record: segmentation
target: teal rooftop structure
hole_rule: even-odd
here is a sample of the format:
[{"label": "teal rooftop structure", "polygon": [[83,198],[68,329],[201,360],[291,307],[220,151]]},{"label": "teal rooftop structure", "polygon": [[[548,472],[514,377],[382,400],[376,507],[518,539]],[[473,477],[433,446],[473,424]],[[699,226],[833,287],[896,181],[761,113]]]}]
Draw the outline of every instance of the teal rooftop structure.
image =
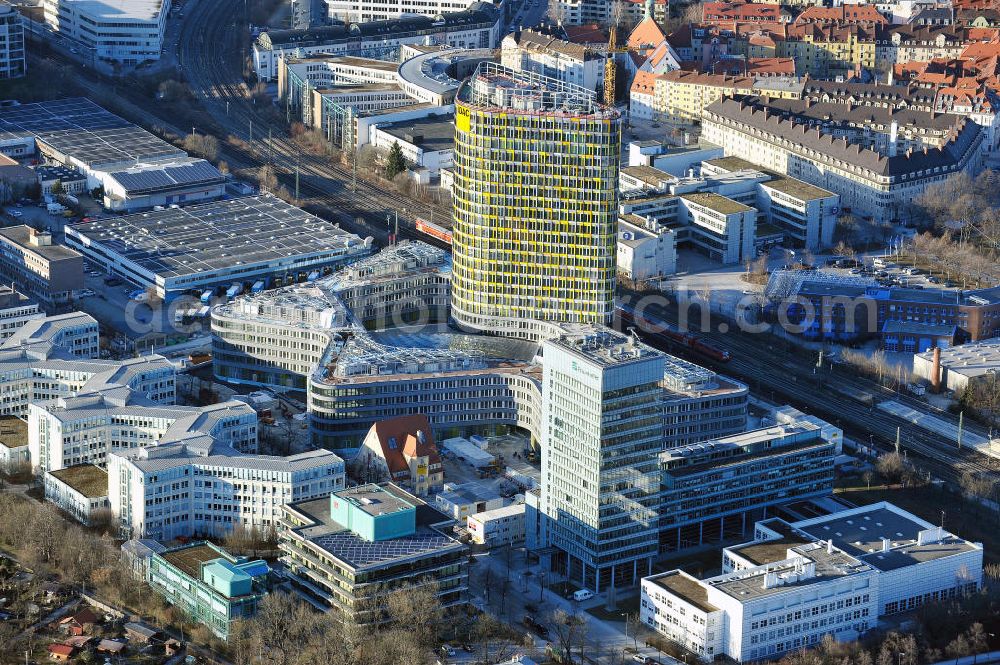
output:
[{"label": "teal rooftop structure", "polygon": [[330,497],[330,518],[352,531],[363,540],[370,542],[384,541],[411,535],[416,532],[416,506],[402,497],[387,491],[384,487],[371,483],[332,493]]}]

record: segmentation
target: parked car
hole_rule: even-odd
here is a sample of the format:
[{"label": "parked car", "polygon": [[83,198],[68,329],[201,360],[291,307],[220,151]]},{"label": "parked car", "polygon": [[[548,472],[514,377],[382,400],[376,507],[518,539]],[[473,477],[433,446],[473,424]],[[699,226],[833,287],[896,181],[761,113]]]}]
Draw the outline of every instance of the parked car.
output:
[{"label": "parked car", "polygon": [[547,639],[549,632],[545,626],[539,623],[530,615],[525,615],[522,621],[523,624],[534,632],[543,639]]}]

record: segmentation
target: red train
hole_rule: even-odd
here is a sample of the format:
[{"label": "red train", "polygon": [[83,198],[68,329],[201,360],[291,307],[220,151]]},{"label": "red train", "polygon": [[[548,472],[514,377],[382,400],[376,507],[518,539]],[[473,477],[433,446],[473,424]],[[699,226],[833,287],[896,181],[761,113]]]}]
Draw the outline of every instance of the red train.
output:
[{"label": "red train", "polygon": [[415,227],[417,231],[433,237],[450,245],[452,244],[452,232],[448,229],[442,227],[422,219],[418,218],[415,221]]},{"label": "red train", "polygon": [[624,304],[617,306],[617,314],[624,325],[636,327],[637,331],[648,338],[657,339],[672,344],[686,347],[695,353],[719,362],[728,362],[732,359],[729,351],[722,350],[704,341],[696,334],[680,332],[670,327],[667,323],[656,317],[646,314],[637,315],[631,305]]}]

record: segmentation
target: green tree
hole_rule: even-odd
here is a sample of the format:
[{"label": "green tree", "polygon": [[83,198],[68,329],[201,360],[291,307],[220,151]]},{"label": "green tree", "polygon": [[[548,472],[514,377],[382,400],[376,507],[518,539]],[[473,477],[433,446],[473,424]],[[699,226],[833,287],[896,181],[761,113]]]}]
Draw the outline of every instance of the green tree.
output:
[{"label": "green tree", "polygon": [[385,177],[390,180],[407,169],[406,161],[398,141],[395,141],[389,151],[385,166]]},{"label": "green tree", "polygon": [[60,180],[56,180],[52,185],[50,189],[52,195],[57,196],[63,193],[64,189],[62,185]]}]

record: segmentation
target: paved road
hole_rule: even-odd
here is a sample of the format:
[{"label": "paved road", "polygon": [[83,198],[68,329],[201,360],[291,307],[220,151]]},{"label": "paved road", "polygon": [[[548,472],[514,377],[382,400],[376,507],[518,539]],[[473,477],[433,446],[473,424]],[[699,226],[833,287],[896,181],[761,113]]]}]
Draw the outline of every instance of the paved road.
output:
[{"label": "paved road", "polygon": [[[486,587],[480,585],[479,592],[473,594],[474,603],[483,610],[488,604],[490,612],[502,617],[515,627],[520,627],[523,616],[529,613],[550,627],[549,640],[555,640],[548,618],[558,609],[570,614],[579,613],[587,622],[584,653],[595,662],[605,665],[621,664],[624,647],[634,648],[637,642],[641,654],[657,658],[657,651],[643,647],[643,638],[636,640],[624,633],[624,622],[611,622],[599,619],[585,611],[603,606],[606,601],[602,595],[581,603],[561,596],[547,587],[559,579],[550,573],[544,580],[544,586],[539,584],[541,570],[538,565],[525,565],[523,551],[514,549],[510,557],[511,563],[506,595],[502,600],[503,608],[501,612],[501,593],[508,575],[505,550],[495,550],[489,555],[477,555],[471,573],[476,578],[482,578],[487,569],[490,573],[490,598],[486,597]],[[533,635],[536,650],[543,650],[548,641]],[[675,660],[663,656],[660,661],[665,664],[680,665]]]}]

